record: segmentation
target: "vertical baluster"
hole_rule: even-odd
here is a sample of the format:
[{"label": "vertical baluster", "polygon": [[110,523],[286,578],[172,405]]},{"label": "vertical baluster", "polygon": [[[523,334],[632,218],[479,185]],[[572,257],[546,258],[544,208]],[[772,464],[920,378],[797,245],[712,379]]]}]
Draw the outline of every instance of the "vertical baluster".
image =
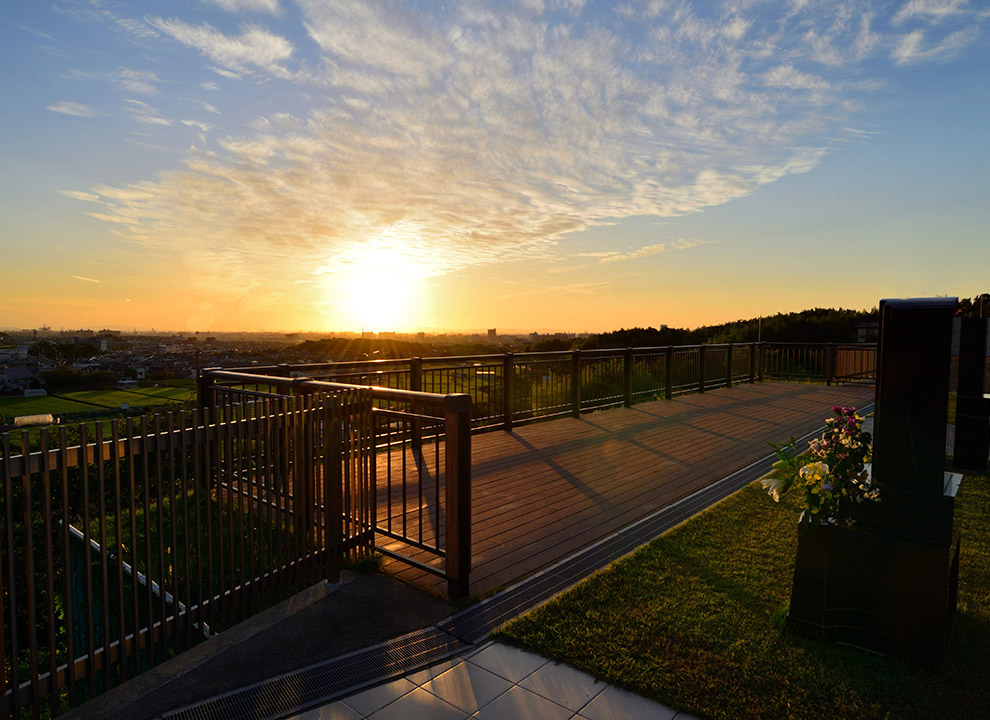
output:
[{"label": "vertical baluster", "polygon": [[87,426],[83,423],[79,426],[80,440],[80,463],[82,467],[83,505],[83,560],[85,583],[85,601],[87,625],[86,630],[87,652],[86,672],[89,684],[90,698],[96,695],[96,674],[95,617],[96,609],[93,602],[93,584],[91,554],[91,522],[89,480],[89,465],[88,458],[90,447],[88,437]]},{"label": "vertical baluster", "polygon": [[[177,502],[184,503],[184,499],[177,493],[176,482],[178,473],[176,465],[175,414],[171,411],[166,414],[168,465],[168,476],[166,486],[169,508],[170,540],[171,550],[169,554],[170,564],[169,572],[172,600],[170,629],[172,646],[176,654],[183,649],[180,634],[180,613],[179,609],[180,587],[180,552],[178,536],[178,517],[176,507]],[[164,584],[161,591],[165,592]]]},{"label": "vertical baluster", "polygon": [[47,428],[43,428],[40,433],[41,459],[41,474],[43,501],[43,521],[46,589],[46,613],[48,661],[48,675],[49,679],[48,694],[49,705],[52,717],[59,715],[59,694],[56,689],[57,649],[55,630],[55,566],[54,562],[51,496],[51,469],[49,451],[49,432]]},{"label": "vertical baluster", "polygon": [[58,447],[59,469],[59,479],[61,486],[63,562],[64,588],[64,622],[66,643],[67,675],[66,679],[68,707],[75,706],[75,685],[74,681],[75,655],[74,629],[75,625],[73,588],[70,568],[71,546],[70,521],[72,517],[69,504],[68,483],[68,461],[67,430],[64,426],[59,428]]},{"label": "vertical baluster", "polygon": [[120,464],[120,442],[118,425],[116,421],[111,421],[111,435],[110,456],[113,472],[115,525],[114,530],[115,535],[114,550],[117,570],[116,577],[118,601],[117,613],[118,629],[118,658],[120,678],[121,682],[126,682],[128,675],[127,661],[129,656],[129,650],[126,638],[126,630],[124,564],[124,528]]},{"label": "vertical baluster", "polygon": [[181,410],[179,416],[179,426],[180,488],[180,492],[182,512],[182,550],[185,610],[182,625],[185,632],[184,642],[186,647],[191,647],[195,641],[192,622],[192,609],[193,599],[192,586],[191,541],[189,515],[191,501],[189,495],[189,440],[190,432],[187,411]]},{"label": "vertical baluster", "polygon": [[[20,699],[20,673],[21,639],[18,634],[17,571],[15,560],[15,542],[13,505],[14,507],[13,481],[9,459],[12,457],[8,433],[2,433],[2,439],[4,463],[4,497],[7,543],[6,552],[8,576],[7,586],[10,600],[8,609],[9,613],[11,654],[9,685],[12,690],[14,713],[19,713],[22,706]],[[22,458],[22,463],[27,460]]]}]

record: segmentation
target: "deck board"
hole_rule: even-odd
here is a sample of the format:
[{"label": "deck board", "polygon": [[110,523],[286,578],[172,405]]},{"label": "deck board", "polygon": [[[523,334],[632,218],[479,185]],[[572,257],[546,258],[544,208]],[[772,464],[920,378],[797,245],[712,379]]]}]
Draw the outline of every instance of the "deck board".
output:
[{"label": "deck board", "polygon": [[[874,387],[862,385],[827,386],[769,382],[744,385],[617,408],[517,427],[513,432],[493,431],[472,437],[472,551],[471,594],[482,595],[558,561],[664,507],[768,455],[767,440],[778,442],[809,433],[822,425],[834,405],[861,406],[873,401]],[[385,567],[402,579],[438,594],[445,592],[445,584],[440,578],[391,560]],[[414,552],[412,556],[425,562],[430,556]],[[435,472],[431,450],[427,465]]]}]

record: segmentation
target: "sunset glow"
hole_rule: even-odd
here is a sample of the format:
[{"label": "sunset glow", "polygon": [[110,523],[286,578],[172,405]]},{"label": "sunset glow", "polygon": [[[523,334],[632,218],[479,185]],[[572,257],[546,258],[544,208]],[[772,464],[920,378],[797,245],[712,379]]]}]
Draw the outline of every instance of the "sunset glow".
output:
[{"label": "sunset glow", "polygon": [[880,297],[983,293],[990,252],[983,230],[990,224],[987,61],[989,13],[976,1],[908,0],[866,3],[776,0],[768,3],[433,0],[221,0],[111,3],[101,0],[7,3],[0,47],[3,92],[0,247],[5,251],[0,296],[6,326],[317,330],[520,329],[589,331],[666,323],[690,326],[818,306],[872,307]]}]

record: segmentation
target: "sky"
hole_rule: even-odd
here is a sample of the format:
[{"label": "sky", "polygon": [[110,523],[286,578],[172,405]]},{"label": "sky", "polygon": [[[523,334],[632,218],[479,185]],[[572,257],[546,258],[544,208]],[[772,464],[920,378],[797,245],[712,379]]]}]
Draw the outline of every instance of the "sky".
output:
[{"label": "sky", "polygon": [[816,1],[376,0],[5,0],[0,21],[0,327],[325,331],[554,330],[586,333],[638,326],[690,327],[814,307],[871,308],[883,297],[946,295],[970,297],[989,290],[990,229],[990,6],[981,0]]}]

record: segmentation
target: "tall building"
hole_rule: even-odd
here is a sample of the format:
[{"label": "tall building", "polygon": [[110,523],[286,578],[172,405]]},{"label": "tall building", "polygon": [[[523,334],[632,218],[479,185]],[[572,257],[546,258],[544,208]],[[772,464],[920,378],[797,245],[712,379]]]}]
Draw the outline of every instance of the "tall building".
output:
[{"label": "tall building", "polygon": [[489,343],[493,343],[497,342],[497,334],[495,328],[487,329],[487,338]]}]

